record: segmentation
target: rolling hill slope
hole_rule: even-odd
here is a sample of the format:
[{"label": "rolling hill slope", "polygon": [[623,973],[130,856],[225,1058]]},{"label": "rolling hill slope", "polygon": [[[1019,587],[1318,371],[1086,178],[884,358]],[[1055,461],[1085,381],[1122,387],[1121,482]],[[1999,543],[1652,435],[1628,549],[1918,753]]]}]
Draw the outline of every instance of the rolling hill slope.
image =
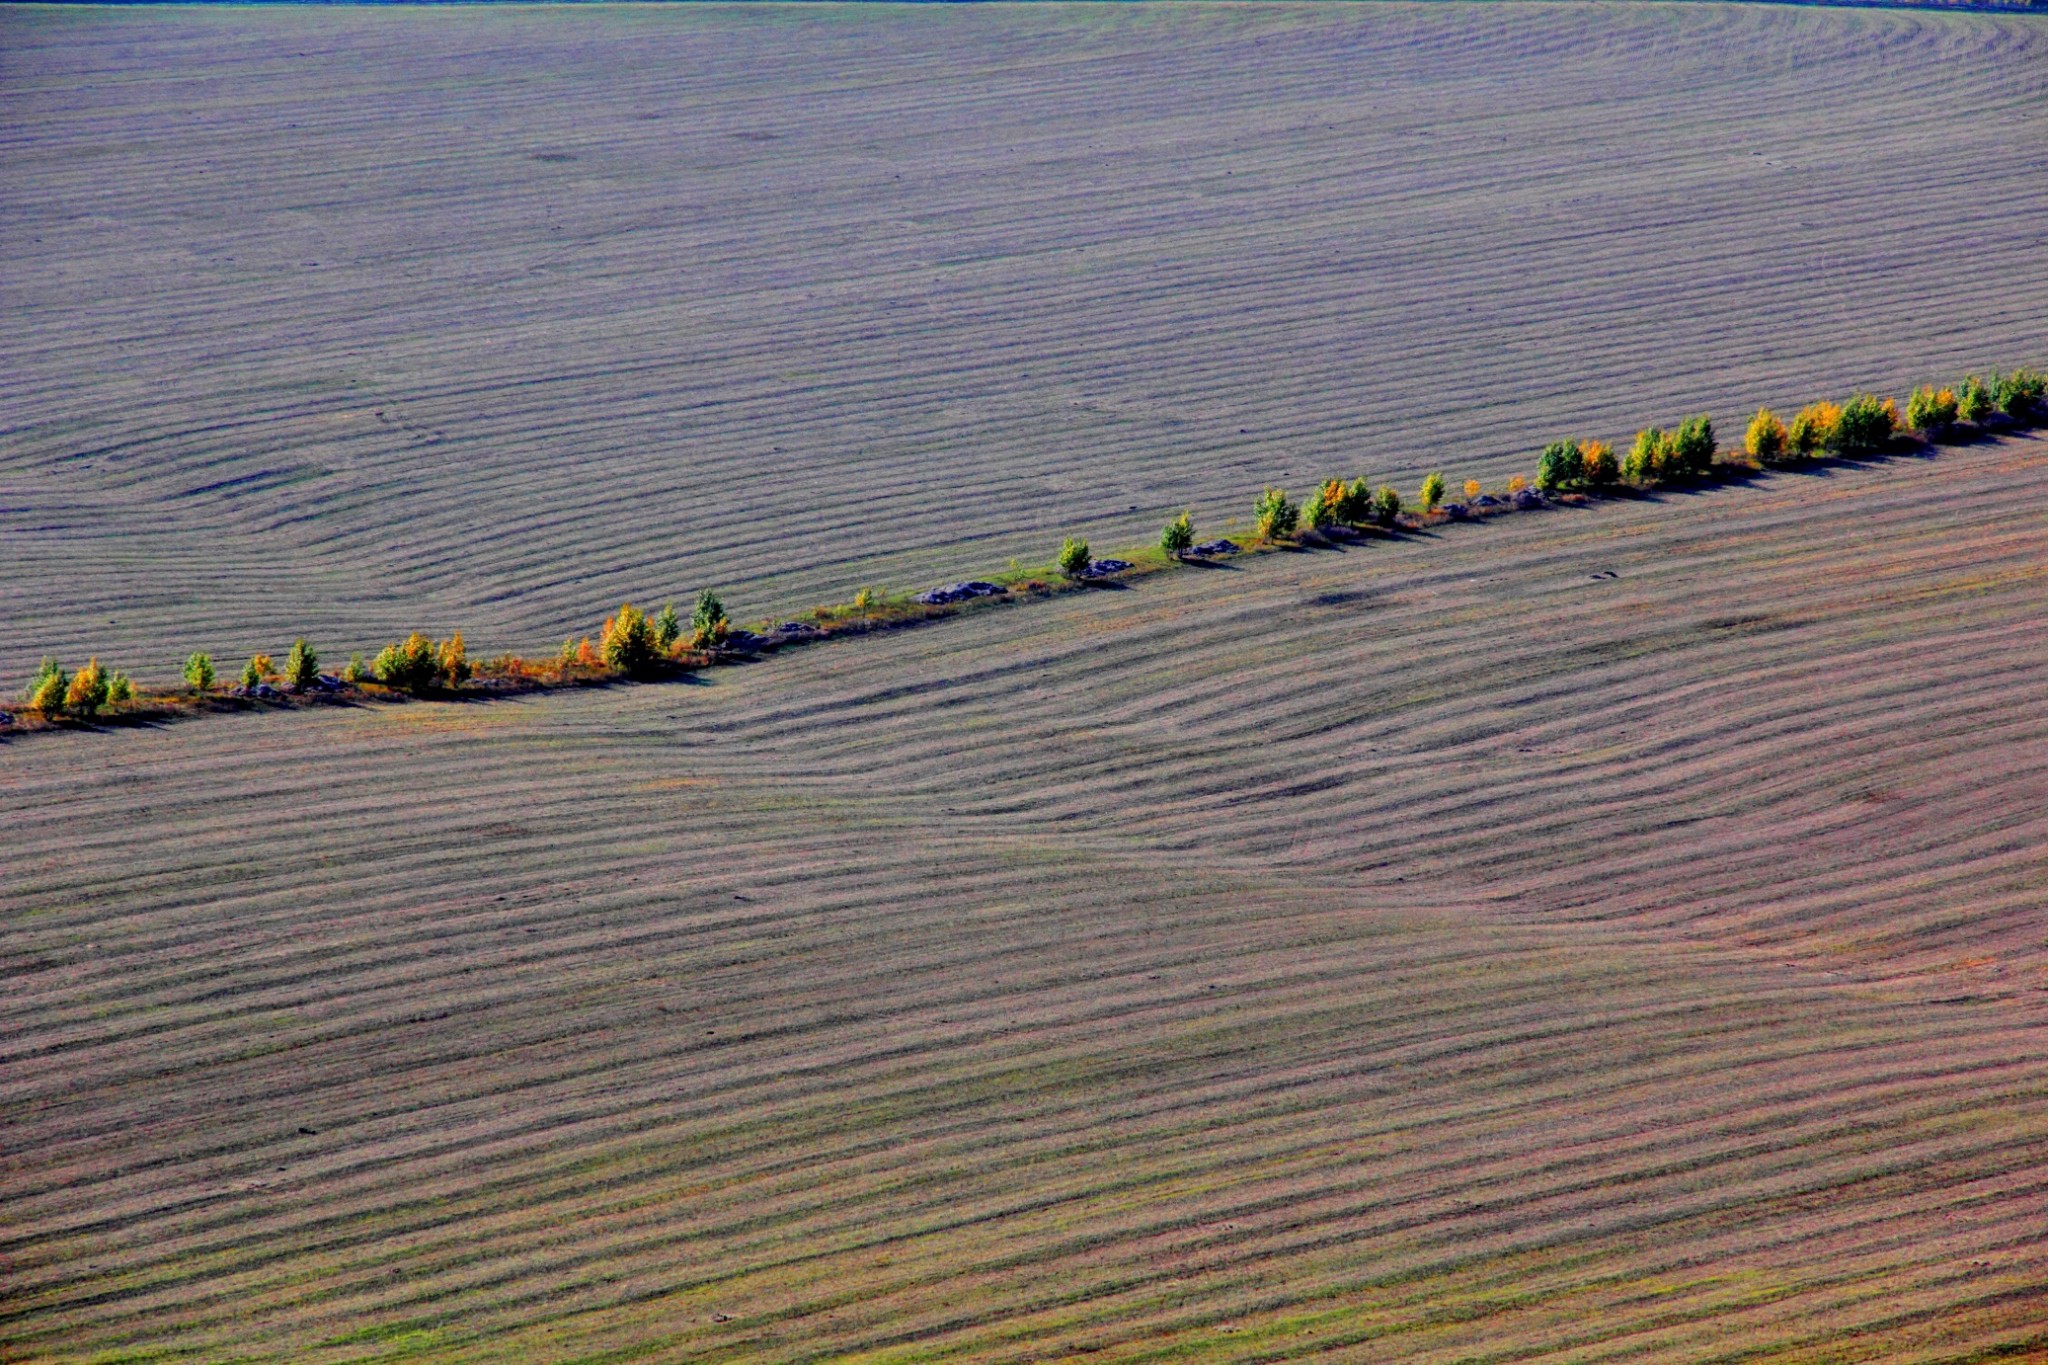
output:
[{"label": "rolling hill slope", "polygon": [[0,272],[10,322],[0,399],[0,683],[52,651],[162,677],[192,648],[234,658],[308,634],[332,652],[461,627],[478,650],[540,651],[617,604],[720,586],[746,616],[844,599],[865,582],[912,588],[1047,555],[1069,529],[1105,544],[1150,537],[1166,512],[1241,513],[1259,485],[1350,472],[1506,476],[1555,433],[1613,438],[1705,408],[1729,425],[1754,407],[2048,359],[2040,147],[2048,116],[2042,21],[2023,17],[1705,5],[926,7],[33,8],[0,10]]},{"label": "rolling hill slope", "polygon": [[2,1341],[19,1360],[1278,1360],[1948,1360],[2039,1357],[2048,1310],[2043,802],[2048,440],[2030,438],[1354,549],[1273,557],[802,652],[684,684],[550,694],[513,702],[238,717],[0,748],[0,780],[24,850],[1,874]]}]

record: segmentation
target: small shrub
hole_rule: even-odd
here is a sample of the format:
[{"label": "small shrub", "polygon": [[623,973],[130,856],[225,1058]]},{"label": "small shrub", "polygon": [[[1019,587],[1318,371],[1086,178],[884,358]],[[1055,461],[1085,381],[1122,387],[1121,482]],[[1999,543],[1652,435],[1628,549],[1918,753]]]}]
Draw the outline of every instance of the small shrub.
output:
[{"label": "small shrub", "polygon": [[601,631],[601,652],[608,666],[632,677],[646,673],[659,655],[654,626],[645,614],[628,602],[623,604],[617,614],[605,621]]},{"label": "small shrub", "polygon": [[1556,440],[1546,446],[1540,454],[1535,479],[1536,487],[1543,492],[1574,490],[1583,485],[1585,478],[1583,453],[1578,443],[1571,440]]},{"label": "small shrub", "polygon": [[654,643],[661,652],[666,653],[672,650],[681,635],[681,623],[672,603],[667,603],[653,622]]},{"label": "small shrub", "polygon": [[466,645],[460,631],[456,631],[438,648],[437,659],[440,678],[450,686],[459,687],[471,678],[473,671],[466,654]]},{"label": "small shrub", "polygon": [[1649,427],[1638,432],[1628,454],[1624,459],[1622,473],[1630,482],[1641,485],[1651,485],[1659,481],[1665,473],[1665,453],[1669,438],[1666,433],[1655,427]]},{"label": "small shrub", "polygon": [[1261,539],[1270,541],[1293,535],[1298,526],[1300,513],[1298,506],[1290,500],[1283,488],[1266,488],[1255,502],[1254,511],[1255,534]]},{"label": "small shrub", "polygon": [[1905,412],[1907,427],[1933,437],[1943,432],[1957,420],[1960,401],[1954,391],[1947,388],[1939,390],[1924,385],[1914,390],[1909,397]]},{"label": "small shrub", "polygon": [[1866,454],[1880,449],[1892,436],[1898,417],[1896,406],[1891,400],[1881,400],[1872,395],[1862,394],[1853,398],[1840,409],[1828,446],[1833,453],[1846,456]]},{"label": "small shrub", "polygon": [[1059,572],[1070,579],[1080,577],[1086,570],[1092,559],[1090,547],[1085,540],[1066,537],[1058,554],[1056,563]]},{"label": "small shrub", "polygon": [[195,692],[204,693],[210,690],[215,681],[215,670],[210,656],[203,652],[193,652],[185,662],[183,673],[186,682]]},{"label": "small shrub", "polygon": [[602,658],[589,637],[583,637],[576,645],[572,661],[576,665],[583,668],[595,670],[602,667]]},{"label": "small shrub", "polygon": [[1163,552],[1171,558],[1179,558],[1193,545],[1194,536],[1190,513],[1185,511],[1164,525],[1160,538],[1160,545]]},{"label": "small shrub", "polygon": [[1402,505],[1400,497],[1396,489],[1391,486],[1382,486],[1374,496],[1373,520],[1383,527],[1390,528],[1395,527]]},{"label": "small shrub", "polygon": [[44,658],[26,693],[27,705],[47,718],[62,716],[70,683],[70,676],[55,659]]},{"label": "small shrub", "polygon": [[[851,604],[856,610],[866,611],[872,609],[876,603],[876,594],[872,588],[862,587],[855,595]],[[699,610],[703,604],[700,598]]]},{"label": "small shrub", "polygon": [[2015,421],[2025,423],[2034,421],[2044,414],[2044,395],[2048,395],[2048,379],[2038,372],[2021,368],[1999,378],[1996,382],[1996,395],[1998,407]]},{"label": "small shrub", "polygon": [[1474,501],[1483,493],[1482,483],[1476,479],[1467,479],[1463,485],[1463,492],[1467,503]]},{"label": "small shrub", "polygon": [[1795,415],[1788,432],[1788,446],[1791,453],[1798,458],[1810,458],[1824,450],[1832,448],[1843,410],[1833,402],[1822,401],[1807,406]]},{"label": "small shrub", "polygon": [[434,643],[419,632],[413,632],[404,641],[388,645],[375,657],[372,667],[378,680],[388,686],[419,694],[433,687],[439,676],[439,663]]},{"label": "small shrub", "polygon": [[251,656],[243,669],[240,680],[242,687],[252,688],[263,682],[275,672],[274,662],[268,654],[258,653]]},{"label": "small shrub", "polygon": [[1960,420],[1974,424],[1982,423],[1997,410],[1996,395],[1993,384],[1987,384],[1982,378],[1971,374],[1961,383],[1957,398],[1957,415]]},{"label": "small shrub", "polygon": [[1442,501],[1445,489],[1445,480],[1441,472],[1433,472],[1424,477],[1419,492],[1420,496],[1419,505],[1423,513],[1427,514],[1435,511]]},{"label": "small shrub", "polygon": [[126,674],[119,670],[113,670],[107,676],[107,702],[110,706],[129,703],[135,699],[135,690],[132,682]]},{"label": "small shrub", "polygon": [[[694,647],[700,648],[714,647],[725,640],[730,631],[730,624],[721,600],[714,590],[708,588],[701,591],[694,608],[691,622]],[[873,603],[872,592],[863,588],[856,598],[856,605],[865,607]]]},{"label": "small shrub", "polygon": [[1529,486],[1527,478],[1519,474],[1511,477],[1506,485],[1506,492],[1511,495],[1521,492]]},{"label": "small shrub", "polygon": [[342,680],[352,684],[359,684],[370,676],[365,660],[360,652],[354,652],[341,674]]},{"label": "small shrub", "polygon": [[1744,450],[1753,459],[1763,464],[1772,464],[1782,459],[1786,452],[1788,433],[1784,423],[1767,408],[1760,408],[1750,423],[1745,434]]},{"label": "small shrub", "polygon": [[64,696],[64,708],[73,714],[90,719],[106,704],[108,691],[106,675],[96,657],[89,660],[70,680]]},{"label": "small shrub", "polygon": [[318,655],[302,636],[295,640],[286,660],[284,675],[287,682],[294,690],[303,692],[313,684],[318,675]]},{"label": "small shrub", "polygon": [[574,664],[577,660],[578,651],[576,641],[572,636],[564,640],[558,653],[557,662],[564,667]]},{"label": "small shrub", "polygon": [[1619,479],[1620,467],[1619,461],[1612,447],[1601,441],[1585,442],[1581,447],[1585,481],[1588,486],[1597,489],[1607,489],[1615,485]]}]

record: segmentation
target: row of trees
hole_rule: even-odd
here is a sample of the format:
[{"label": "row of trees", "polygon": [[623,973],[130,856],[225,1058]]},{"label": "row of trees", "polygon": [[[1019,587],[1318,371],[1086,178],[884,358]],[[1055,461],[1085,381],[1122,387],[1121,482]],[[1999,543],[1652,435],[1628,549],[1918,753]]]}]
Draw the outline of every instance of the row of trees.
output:
[{"label": "row of trees", "polygon": [[[586,640],[566,643],[559,661],[643,676],[661,660],[676,658],[684,648],[714,649],[728,638],[730,623],[718,594],[706,589],[698,599],[686,644],[681,621],[671,603],[651,619],[628,602],[603,624],[598,648]],[[339,680],[356,685],[371,681],[416,695],[464,686],[476,673],[459,630],[440,642],[416,631],[382,648],[369,663],[354,653]],[[104,670],[95,657],[73,675],[55,659],[45,658],[22,696],[27,708],[47,718],[92,719],[108,708],[138,700],[135,686],[123,672]],[[272,685],[302,693],[320,684],[320,655],[305,638],[295,640],[281,668],[269,653],[252,654],[238,676],[245,692]],[[182,672],[189,694],[208,696],[219,681],[213,657],[202,651],[187,656]],[[521,662],[508,657],[501,662],[511,669]]]},{"label": "row of trees", "polygon": [[28,706],[46,716],[72,715],[90,719],[106,707],[131,701],[134,696],[133,683],[120,670],[105,670],[94,656],[74,674],[69,672],[54,658],[43,658],[24,695]]},{"label": "row of trees", "polygon": [[[1958,424],[1984,424],[2001,415],[2024,426],[2048,418],[2048,376],[2022,367],[2005,374],[1969,375],[1955,385],[1914,389],[1902,414],[1896,400],[1860,393],[1841,405],[1826,400],[1803,407],[1787,424],[1766,407],[1758,410],[1745,431],[1743,453],[1758,465],[1793,463],[1825,454],[1851,456],[1880,451],[1903,428],[1937,440]],[[1535,485],[1544,492],[1600,491],[1624,482],[1642,486],[1709,475],[1719,451],[1712,421],[1700,414],[1667,431],[1652,426],[1639,432],[1625,457],[1598,440],[1558,440],[1544,447],[1538,458]],[[651,618],[628,602],[604,622],[597,639],[565,640],[555,667],[604,669],[640,677],[690,651],[713,651],[728,640],[731,624],[715,590],[701,592],[686,630],[672,603]],[[1307,527],[1395,525],[1404,505],[1398,491],[1361,478],[1326,480],[1300,505],[1279,487],[1263,489],[1253,507],[1255,534],[1265,542],[1284,539]],[[416,694],[465,684],[474,675],[460,631],[439,642],[416,632],[381,649],[369,663],[354,654],[340,676],[351,684],[369,681]],[[73,674],[54,659],[44,658],[22,697],[28,708],[49,717],[90,717],[138,698],[133,682],[121,671],[104,669],[95,656]],[[280,668],[268,654],[253,654],[239,674],[244,689],[274,684],[305,692],[321,678],[316,650],[303,637],[295,641]],[[1166,524],[1158,542],[1168,557],[1182,556],[1194,546],[1192,515],[1184,512]],[[186,659],[184,677],[191,694],[207,695],[217,683],[211,656],[197,651]],[[1080,577],[1093,561],[1086,540],[1067,538],[1056,563],[1067,576]],[[1443,474],[1432,472],[1422,482],[1416,504],[1425,515],[1438,509],[1447,490]],[[537,666],[507,656],[492,666],[531,673]],[[1468,502],[1482,496],[1477,479],[1462,485]],[[1507,485],[1511,495],[1527,485],[1519,476]],[[856,606],[873,604],[866,589]]]}]

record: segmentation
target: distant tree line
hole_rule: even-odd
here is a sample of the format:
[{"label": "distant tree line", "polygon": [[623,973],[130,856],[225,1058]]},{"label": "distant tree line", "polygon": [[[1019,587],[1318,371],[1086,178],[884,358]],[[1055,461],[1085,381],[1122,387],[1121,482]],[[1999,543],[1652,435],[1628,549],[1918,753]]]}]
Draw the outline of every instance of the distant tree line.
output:
[{"label": "distant tree line", "polygon": [[[1263,488],[1252,506],[1253,537],[1266,545],[1288,544],[1305,531],[1327,535],[1374,529],[1390,532],[1447,518],[1462,519],[1541,495],[1601,495],[1705,479],[1721,467],[1750,469],[1880,453],[1908,430],[1929,444],[1953,440],[1966,429],[2032,425],[2048,419],[2048,378],[2024,368],[1913,389],[1905,405],[1868,393],[1808,404],[1786,422],[1764,407],[1747,424],[1739,456],[1722,456],[1710,417],[1694,415],[1670,429],[1642,428],[1622,457],[1601,440],[1555,439],[1536,453],[1535,493],[1521,475],[1510,479],[1499,496],[1486,494],[1476,478],[1463,481],[1464,502],[1444,505],[1447,483],[1440,471],[1424,476],[1409,514],[1397,489],[1362,477],[1327,479],[1299,505],[1281,486]],[[548,662],[501,654],[482,666],[484,677],[542,685],[611,677],[642,678],[715,660],[736,636],[720,596],[708,588],[697,597],[687,628],[672,603],[651,617],[628,601],[604,621],[595,639],[571,637]],[[439,641],[417,631],[384,646],[367,662],[356,653],[336,677],[322,674],[317,650],[304,638],[295,639],[281,666],[268,654],[254,653],[239,672],[240,694],[262,698],[350,688],[420,696],[459,691],[479,676],[459,630]],[[191,707],[214,694],[218,677],[210,654],[195,651],[184,661],[182,689],[142,695],[128,676],[93,657],[72,673],[54,658],[44,658],[24,689],[16,713],[88,721],[135,706]],[[817,607],[810,623],[785,626],[798,639],[849,625],[862,627],[915,604],[886,602],[864,587],[847,607]],[[1127,561],[1095,561],[1085,539],[1067,537],[1052,567],[1069,580],[1100,575],[1104,565],[1130,567]],[[1191,511],[1183,511],[1164,526],[1157,545],[1165,563],[1200,553]],[[1008,591],[996,584],[959,584],[969,598]],[[1034,587],[1034,580],[1019,574],[1019,587]]]}]

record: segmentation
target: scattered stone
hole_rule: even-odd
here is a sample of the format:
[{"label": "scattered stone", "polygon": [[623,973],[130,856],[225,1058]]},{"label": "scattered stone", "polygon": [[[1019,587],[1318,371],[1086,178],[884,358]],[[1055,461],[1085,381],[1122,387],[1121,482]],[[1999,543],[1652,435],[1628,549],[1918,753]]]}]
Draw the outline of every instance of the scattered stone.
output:
[{"label": "scattered stone", "polygon": [[1005,590],[999,585],[983,581],[966,581],[933,589],[917,595],[914,600],[925,605],[946,605],[989,596],[1002,595]]},{"label": "scattered stone", "polygon": [[318,674],[311,685],[313,690],[327,694],[333,694],[347,690],[348,685],[335,676],[326,674]]},{"label": "scattered stone", "polygon": [[1473,503],[1474,507],[1491,508],[1503,505],[1502,500],[1490,494],[1481,494]]},{"label": "scattered stone", "polygon": [[1091,560],[1080,576],[1087,579],[1105,578],[1130,569],[1134,566],[1130,561],[1112,558]]},{"label": "scattered stone", "polygon": [[1187,554],[1192,557],[1219,557],[1235,555],[1241,552],[1241,547],[1227,539],[1221,539],[1191,547]]},{"label": "scattered stone", "polygon": [[14,723],[14,719],[11,713],[0,710],[0,728],[4,728]]},{"label": "scattered stone", "polygon": [[757,651],[764,642],[764,638],[750,631],[737,629],[729,631],[723,643],[723,648],[730,651],[744,653]]},{"label": "scattered stone", "polygon": [[1462,521],[1470,518],[1472,512],[1462,503],[1452,503],[1444,506],[1443,510],[1449,519],[1455,521]]},{"label": "scattered stone", "polygon": [[783,639],[804,638],[819,634],[819,628],[807,623],[792,621],[779,624],[771,633],[775,637]]},{"label": "scattered stone", "polygon": [[1354,527],[1335,523],[1316,529],[1316,533],[1330,541],[1354,541],[1360,538],[1361,533]]},{"label": "scattered stone", "polygon": [[1523,489],[1516,493],[1514,501],[1517,509],[1526,511],[1538,509],[1544,505],[1545,500],[1541,494],[1532,489]]},{"label": "scattered stone", "polygon": [[283,692],[267,683],[258,683],[252,686],[235,688],[233,694],[246,698],[274,702],[281,702],[287,699]]}]

